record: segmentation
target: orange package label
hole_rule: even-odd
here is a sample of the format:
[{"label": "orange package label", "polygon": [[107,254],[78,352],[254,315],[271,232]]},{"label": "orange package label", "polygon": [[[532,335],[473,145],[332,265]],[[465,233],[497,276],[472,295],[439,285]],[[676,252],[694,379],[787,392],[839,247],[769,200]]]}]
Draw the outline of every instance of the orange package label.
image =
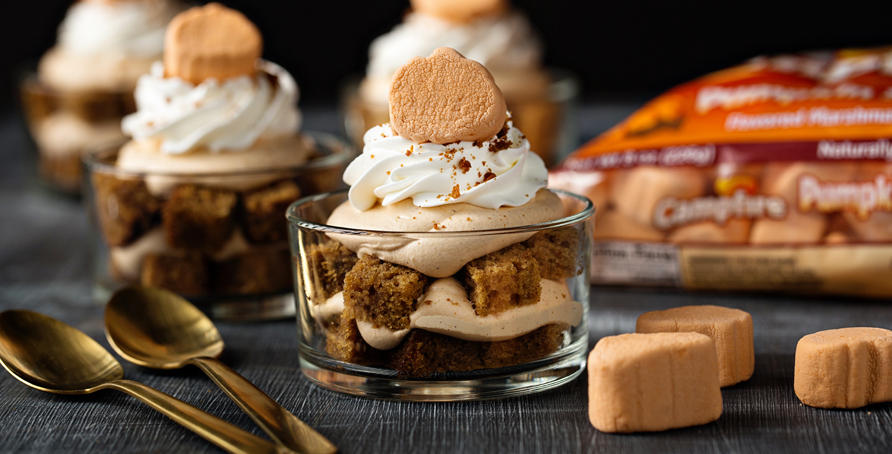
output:
[{"label": "orange package label", "polygon": [[586,145],[564,163],[563,168],[574,170],[602,170],[647,165],[704,167],[725,162],[809,161],[834,160],[892,160],[892,105],[892,48],[857,50],[757,58],[740,66],[712,74],[675,88],[648,103],[620,124]]}]

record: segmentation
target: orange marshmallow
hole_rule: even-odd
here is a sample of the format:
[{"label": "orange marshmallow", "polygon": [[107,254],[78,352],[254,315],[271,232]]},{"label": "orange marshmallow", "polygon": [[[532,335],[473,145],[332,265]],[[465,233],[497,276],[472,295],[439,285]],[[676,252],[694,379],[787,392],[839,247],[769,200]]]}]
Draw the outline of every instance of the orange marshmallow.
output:
[{"label": "orange marshmallow", "polygon": [[660,431],[709,423],[718,419],[722,412],[722,399],[718,379],[718,365],[712,340],[707,336],[697,333],[658,333],[654,334],[628,334],[606,337],[598,342],[588,358],[589,382],[589,418],[594,427],[603,432],[619,432]]},{"label": "orange marshmallow", "polygon": [[823,331],[805,336],[797,343],[795,358],[794,391],[801,402],[812,407],[852,409],[875,403],[892,401],[892,331],[879,328],[845,328]]},{"label": "orange marshmallow", "polygon": [[467,59],[453,49],[442,47],[435,50],[430,57],[414,57],[394,74],[389,98],[391,126],[398,135],[419,143],[430,142],[440,144],[463,141],[487,140],[496,135],[504,126],[507,109],[504,98],[488,70],[478,62]]},{"label": "orange marshmallow", "polygon": [[708,305],[688,306],[644,313],[637,319],[636,332],[641,333],[674,332],[696,332],[709,336],[714,343],[718,364],[718,374],[720,387],[730,386],[749,379],[754,372],[754,352],[752,316],[748,313],[737,309]]},{"label": "orange marshmallow", "polygon": [[667,197],[674,197],[680,199],[688,199],[705,195],[706,175],[702,170],[684,167],[679,167],[670,169],[655,167],[639,167],[631,169],[614,171],[610,192],[612,198],[611,202],[619,212],[641,224],[652,225],[654,210],[658,202]]},{"label": "orange marshmallow", "polygon": [[754,221],[749,239],[752,244],[815,243],[821,242],[827,228],[827,216],[820,213],[799,213],[795,207],[791,207],[791,211],[784,220],[762,219]]},{"label": "orange marshmallow", "polygon": [[610,210],[599,213],[595,225],[593,234],[595,239],[600,240],[620,239],[625,240],[662,241],[665,236],[664,232],[655,229],[648,224],[642,224],[616,211]]},{"label": "orange marshmallow", "polygon": [[203,7],[194,7],[176,16],[168,26],[165,37],[164,61],[166,77],[178,77],[197,84],[209,78],[223,79],[245,75],[252,75],[256,73],[255,62],[262,54],[262,38],[256,26],[239,12],[225,7],[217,3],[211,3]]}]

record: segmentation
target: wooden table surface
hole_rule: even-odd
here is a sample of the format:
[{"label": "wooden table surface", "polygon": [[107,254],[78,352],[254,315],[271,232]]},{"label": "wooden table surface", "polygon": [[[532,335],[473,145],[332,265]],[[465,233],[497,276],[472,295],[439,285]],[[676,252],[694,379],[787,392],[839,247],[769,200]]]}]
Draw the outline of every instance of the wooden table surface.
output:
[{"label": "wooden table surface", "polygon": [[[756,370],[752,380],[723,390],[724,410],[721,420],[707,425],[652,434],[614,435],[597,432],[587,420],[587,379],[585,375],[564,387],[535,395],[494,401],[451,403],[403,403],[371,400],[338,394],[313,386],[300,374],[295,320],[260,323],[218,323],[227,347],[221,359],[335,443],[344,453],[461,452],[549,453],[554,452],[665,453],[675,452],[770,453],[892,452],[892,404],[875,405],[852,411],[825,411],[801,405],[792,390],[795,345],[799,337],[819,330],[850,326],[892,327],[892,305],[889,301],[691,294],[647,290],[592,288],[590,349],[600,337],[633,331],[636,317],[644,311],[691,304],[714,304],[739,308],[752,313],[755,329]],[[77,202],[48,195],[29,184],[30,168],[22,157],[25,140],[16,117],[5,115],[0,120],[0,246],[0,309],[25,308],[41,312],[77,327],[108,347],[103,334],[102,309],[91,297],[88,224]],[[107,390],[88,396],[58,396],[30,389],[5,372],[0,372],[0,451],[69,453],[216,452],[220,450],[132,398]],[[173,395],[261,436],[262,432],[198,370],[155,371],[124,363],[125,376]],[[582,121],[589,125],[608,125],[630,107],[583,110]],[[323,111],[315,129],[336,129],[336,118],[331,110]]]}]

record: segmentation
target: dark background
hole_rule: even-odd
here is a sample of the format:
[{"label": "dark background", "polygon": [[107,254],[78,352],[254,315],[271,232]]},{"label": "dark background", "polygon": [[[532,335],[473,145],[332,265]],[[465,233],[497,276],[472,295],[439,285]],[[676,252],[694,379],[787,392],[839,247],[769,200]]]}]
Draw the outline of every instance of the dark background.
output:
[{"label": "dark background", "polygon": [[[642,99],[702,74],[726,67],[762,53],[794,52],[802,50],[892,44],[892,1],[871,1],[801,2],[797,5],[776,1],[756,0],[743,2],[694,0],[671,2],[571,0],[514,0],[514,6],[526,13],[546,45],[546,65],[570,69],[580,76],[587,99]],[[283,65],[294,74],[302,90],[302,104],[334,103],[339,86],[347,75],[364,73],[370,40],[397,25],[408,6],[408,0],[223,0],[226,5],[242,11],[259,26],[265,37],[265,58]],[[0,107],[8,107],[15,96],[15,74],[23,63],[35,60],[55,42],[55,32],[71,0],[3,0],[0,14]]]}]

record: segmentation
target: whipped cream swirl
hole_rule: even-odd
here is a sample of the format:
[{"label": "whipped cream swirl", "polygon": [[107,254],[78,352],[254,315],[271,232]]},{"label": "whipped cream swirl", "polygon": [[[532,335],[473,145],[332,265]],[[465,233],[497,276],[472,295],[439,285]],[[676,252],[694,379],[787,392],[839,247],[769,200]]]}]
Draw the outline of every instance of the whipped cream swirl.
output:
[{"label": "whipped cream swirl", "polygon": [[259,73],[255,76],[241,76],[220,81],[211,78],[197,85],[176,77],[164,77],[164,68],[160,61],[154,64],[150,73],[139,78],[135,92],[137,112],[124,118],[122,124],[123,131],[139,141],[155,139],[161,141],[160,151],[169,154],[181,154],[197,147],[205,147],[211,151],[247,149],[261,138],[273,138],[296,134],[300,124],[300,115],[296,105],[298,94],[297,86],[291,75],[281,67],[262,60],[258,65]]},{"label": "whipped cream swirl", "polygon": [[161,56],[165,31],[168,22],[184,7],[180,2],[161,0],[143,0],[141,1],[97,2],[78,2],[70,7],[58,31],[58,42],[60,47],[72,53],[90,55],[117,53],[129,56]]},{"label": "whipped cream swirl", "polygon": [[344,181],[351,186],[348,200],[359,211],[369,210],[379,202],[385,207],[411,197],[415,206],[430,207],[458,203],[467,203],[483,208],[494,209],[504,206],[522,206],[535,197],[538,190],[546,186],[548,174],[544,163],[540,157],[531,151],[529,142],[509,118],[504,129],[490,140],[473,142],[463,141],[443,145],[430,143],[419,144],[395,134],[389,124],[374,127],[365,133],[363,153],[350,164],[344,174]]},{"label": "whipped cream swirl", "polygon": [[513,12],[508,14],[481,18],[466,24],[457,24],[424,14],[408,13],[403,23],[398,25],[390,32],[375,39],[370,46],[370,59],[366,74],[373,78],[384,78],[389,82],[391,75],[413,57],[430,55],[438,47],[451,47],[469,59],[478,61],[491,71],[507,71],[540,67],[542,46],[525,17],[521,13]]}]

